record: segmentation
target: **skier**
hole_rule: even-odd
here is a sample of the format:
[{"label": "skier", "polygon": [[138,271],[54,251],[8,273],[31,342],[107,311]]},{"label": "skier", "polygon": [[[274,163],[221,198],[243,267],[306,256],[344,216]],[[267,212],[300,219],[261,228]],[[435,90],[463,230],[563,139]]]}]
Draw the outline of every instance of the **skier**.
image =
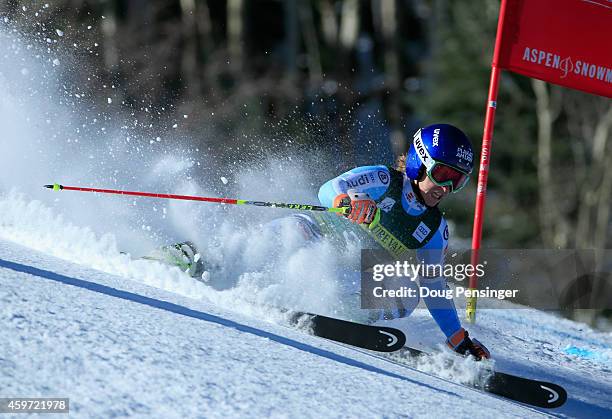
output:
[{"label": "skier", "polygon": [[[414,135],[413,140],[405,157],[405,169],[399,170],[385,166],[368,166],[355,168],[325,183],[319,190],[319,199],[322,205],[335,207],[350,206],[351,210],[346,217],[355,224],[375,224],[373,228],[364,229],[378,244],[394,256],[400,256],[410,249],[416,249],[417,259],[428,265],[443,265],[449,237],[448,225],[437,206],[449,193],[456,193],[466,185],[473,168],[473,153],[470,141],[460,129],[448,124],[434,124],[418,130]],[[489,358],[490,354],[486,347],[475,339],[471,339],[468,333],[461,325],[452,299],[436,297],[423,297],[432,316],[446,337],[448,346],[460,354],[472,354],[476,359]],[[418,277],[421,287],[444,292],[446,288],[446,280],[443,276],[431,277]],[[399,308],[396,316],[402,317],[411,314]]]},{"label": "skier", "polygon": [[[408,151],[397,168],[382,165],[357,167],[330,180],[321,186],[318,195],[321,205],[329,207],[350,207],[350,211],[343,217],[328,213],[311,215],[297,214],[273,221],[264,228],[275,229],[289,225],[301,233],[306,243],[324,238],[346,244],[346,240],[359,240],[362,248],[383,248],[394,257],[400,257],[410,250],[416,251],[417,259],[425,265],[443,265],[449,237],[448,225],[437,206],[449,193],[456,193],[466,185],[473,168],[473,151],[470,141],[460,129],[448,124],[434,124],[418,130],[415,134]],[[445,276],[419,276],[418,281],[421,288],[440,292],[434,296],[423,296],[424,301],[437,324],[446,337],[448,346],[459,354],[472,354],[476,359],[489,358],[490,354],[486,347],[475,339],[471,339],[468,333],[461,325],[452,299],[440,297],[447,290]],[[178,265],[194,277],[198,278],[207,270],[193,243],[185,242],[163,248],[150,258]],[[407,304],[400,301],[394,311],[384,310],[383,319],[407,317],[418,302],[418,297]]]}]

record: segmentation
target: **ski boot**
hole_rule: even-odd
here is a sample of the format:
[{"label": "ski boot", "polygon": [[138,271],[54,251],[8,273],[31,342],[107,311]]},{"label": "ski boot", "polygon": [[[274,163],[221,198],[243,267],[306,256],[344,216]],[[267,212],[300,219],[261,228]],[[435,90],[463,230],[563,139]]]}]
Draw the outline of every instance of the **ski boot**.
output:
[{"label": "ski boot", "polygon": [[155,250],[148,255],[142,257],[142,259],[153,260],[169,265],[177,267],[192,277],[199,280],[203,280],[203,275],[206,271],[203,259],[194,244],[189,241],[185,242],[164,246]]}]

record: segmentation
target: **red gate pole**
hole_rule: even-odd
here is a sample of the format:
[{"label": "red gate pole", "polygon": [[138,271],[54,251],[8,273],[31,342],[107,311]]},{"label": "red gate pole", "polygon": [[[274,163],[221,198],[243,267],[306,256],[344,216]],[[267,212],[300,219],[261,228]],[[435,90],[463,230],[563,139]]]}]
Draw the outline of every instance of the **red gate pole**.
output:
[{"label": "red gate pole", "polygon": [[[491,74],[481,150],[481,157],[479,169],[476,200],[474,218],[472,238],[472,247],[471,262],[472,266],[476,266],[479,261],[479,254],[481,243],[487,184],[489,169],[492,137],[493,137],[495,114],[497,103],[498,88],[501,70],[498,65],[502,37],[503,25],[507,0],[502,0],[500,8],[495,46],[493,57]],[[467,299],[466,304],[466,317],[469,322],[474,323],[476,318],[476,310],[477,296],[472,296]],[[478,277],[474,274],[470,276],[469,287],[472,291],[478,288]]]}]

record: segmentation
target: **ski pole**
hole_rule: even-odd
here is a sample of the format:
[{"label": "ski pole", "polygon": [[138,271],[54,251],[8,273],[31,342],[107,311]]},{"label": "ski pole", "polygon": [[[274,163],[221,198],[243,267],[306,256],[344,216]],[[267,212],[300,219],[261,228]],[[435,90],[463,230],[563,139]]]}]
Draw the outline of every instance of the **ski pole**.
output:
[{"label": "ski pole", "polygon": [[45,188],[53,189],[54,191],[69,190],[74,191],[124,195],[156,198],[169,199],[200,201],[225,204],[242,205],[252,205],[262,207],[284,208],[303,211],[314,211],[340,213],[346,213],[350,208],[346,207],[336,208],[331,208],[320,206],[306,204],[284,203],[280,203],[260,201],[252,201],[236,199],[180,195],[118,190],[110,189],[88,188],[82,187],[68,186],[57,184],[44,185]]}]

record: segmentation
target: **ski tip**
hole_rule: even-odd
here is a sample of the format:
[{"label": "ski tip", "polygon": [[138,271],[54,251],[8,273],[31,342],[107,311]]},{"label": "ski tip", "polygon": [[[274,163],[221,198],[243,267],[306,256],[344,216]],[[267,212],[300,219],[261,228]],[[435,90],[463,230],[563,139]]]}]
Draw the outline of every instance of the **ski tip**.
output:
[{"label": "ski tip", "polygon": [[55,191],[58,191],[63,189],[63,186],[59,184],[55,183],[56,184],[52,184],[44,185],[45,188],[52,189]]}]

